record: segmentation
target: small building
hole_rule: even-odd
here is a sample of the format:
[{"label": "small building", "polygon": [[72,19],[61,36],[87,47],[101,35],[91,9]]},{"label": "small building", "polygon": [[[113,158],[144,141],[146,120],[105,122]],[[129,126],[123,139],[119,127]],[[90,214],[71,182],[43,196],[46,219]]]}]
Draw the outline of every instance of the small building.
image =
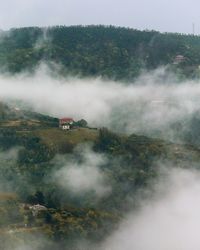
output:
[{"label": "small building", "polygon": [[182,55],[177,55],[174,59],[173,64],[175,64],[176,65],[181,63],[185,61],[187,59]]},{"label": "small building", "polygon": [[38,204],[36,205],[30,206],[30,210],[32,211],[33,216],[37,216],[40,212],[45,211],[47,211],[47,208],[45,206]]},{"label": "small building", "polygon": [[49,210],[44,206],[39,204],[32,205],[30,204],[25,204],[27,203],[24,204],[23,203],[20,207],[25,210],[30,210],[32,212],[33,216],[37,216],[40,212]]},{"label": "small building", "polygon": [[63,129],[64,130],[70,130],[71,129],[74,122],[75,121],[71,118],[67,118],[69,117],[65,118],[61,118],[59,121],[59,127]]}]

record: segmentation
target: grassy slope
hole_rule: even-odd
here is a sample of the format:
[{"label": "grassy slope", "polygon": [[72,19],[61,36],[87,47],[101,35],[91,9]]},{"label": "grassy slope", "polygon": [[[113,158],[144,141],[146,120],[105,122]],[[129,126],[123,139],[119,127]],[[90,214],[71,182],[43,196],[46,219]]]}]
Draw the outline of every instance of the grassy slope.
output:
[{"label": "grassy slope", "polygon": [[[36,137],[40,139],[41,143],[46,145],[50,149],[56,152],[66,153],[67,151],[71,152],[73,148],[79,144],[87,142],[96,142],[99,137],[99,130],[86,128],[79,128],[68,131],[64,131],[58,127],[52,127],[50,122],[48,126],[48,122],[38,119],[33,118],[25,121],[20,119],[8,120],[0,121],[0,128],[7,128],[15,130],[19,138],[27,137]],[[195,147],[191,145],[184,145],[171,143],[161,140],[155,139],[151,139],[144,136],[131,135],[130,137],[124,135],[118,137],[121,138],[120,147],[123,147],[123,144],[127,144],[126,145],[125,151],[131,152],[135,152],[137,154],[150,154],[153,156],[157,155],[158,156],[165,155],[166,158],[174,159],[195,160],[199,161],[200,155],[200,151]]]},{"label": "grassy slope", "polygon": [[73,145],[73,146],[79,144],[79,143],[88,142],[96,140],[96,139],[98,135],[98,131],[96,130],[85,128],[80,128],[68,131],[64,131],[58,128],[48,128],[46,129],[39,129],[34,131],[33,134],[41,138],[42,142],[51,147],[52,146],[59,147],[59,145],[64,143],[67,142]]},{"label": "grassy slope", "polygon": [[98,130],[94,129],[84,128],[77,128],[69,131],[65,131],[59,128],[58,119],[46,116],[32,112],[24,111],[22,110],[18,111],[5,105],[0,103],[0,113],[5,114],[0,117],[0,129],[6,130],[10,131],[15,132],[20,141],[25,140],[32,137],[36,137],[39,138],[40,142],[49,148],[56,152],[63,151],[61,152],[66,152],[67,146],[69,149],[69,151],[75,146],[80,143],[89,142],[93,142],[97,139],[98,135]]}]

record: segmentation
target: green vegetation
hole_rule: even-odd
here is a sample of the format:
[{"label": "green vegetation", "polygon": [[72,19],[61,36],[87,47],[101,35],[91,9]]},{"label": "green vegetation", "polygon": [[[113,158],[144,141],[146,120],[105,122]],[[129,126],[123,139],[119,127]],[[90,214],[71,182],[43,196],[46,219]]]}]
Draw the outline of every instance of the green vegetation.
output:
[{"label": "green vegetation", "polygon": [[[45,238],[45,246],[41,249],[72,249],[76,244],[77,239],[85,241],[99,242],[115,228],[122,217],[129,211],[130,206],[135,209],[138,205],[138,194],[143,195],[143,191],[148,189],[151,195],[152,184],[159,173],[159,163],[183,168],[194,167],[199,168],[200,155],[199,144],[199,134],[200,124],[198,113],[185,122],[187,126],[178,123],[172,125],[178,136],[186,144],[177,144],[144,136],[134,135],[121,135],[104,128],[90,128],[86,121],[82,119],[74,123],[71,130],[65,131],[59,128],[59,119],[32,112],[18,109],[0,103],[0,246],[4,249],[14,249],[13,245],[36,244],[36,238]],[[141,31],[122,28],[99,26],[77,26],[67,27],[61,26],[48,28],[29,28],[13,29],[8,32],[3,32],[0,41],[0,63],[1,69],[13,73],[18,73],[26,70],[33,72],[40,62],[45,62],[52,68],[56,62],[61,66],[57,73],[62,75],[97,76],[118,80],[131,81],[140,74],[143,69],[151,70],[165,64],[170,72],[175,72],[179,78],[192,77],[199,77],[200,53],[200,37],[169,33],[163,34],[153,31]],[[65,175],[63,168],[69,172],[73,169],[82,171],[81,167],[92,167],[84,175],[92,182],[96,174],[100,173],[105,179],[99,181],[106,194],[99,193],[94,189],[85,190],[83,185],[77,193],[73,185],[76,180],[64,179],[64,186],[57,180]],[[176,55],[183,55],[185,60],[177,64],[173,64]],[[71,180],[72,188],[68,187]]]},{"label": "green vegetation", "polygon": [[[127,136],[114,133],[105,128],[99,129],[93,129],[77,127],[69,131],[64,131],[58,127],[58,122],[55,118],[44,116],[34,113],[28,113],[28,119],[25,111],[20,111],[21,120],[9,107],[2,105],[1,111],[8,114],[1,119],[0,140],[0,178],[1,182],[0,205],[0,245],[6,244],[14,240],[30,244],[35,242],[35,235],[43,235],[48,241],[45,249],[53,249],[57,243],[72,246],[76,243],[77,238],[97,242],[104,238],[117,224],[129,208],[130,198],[133,206],[137,206],[137,193],[147,188],[151,191],[151,183],[159,175],[157,162],[166,163],[170,162],[173,166],[182,167],[194,166],[198,166],[200,158],[200,150],[190,145],[173,144],[162,140],[149,138],[144,136],[133,135]],[[98,166],[99,170],[104,175],[112,190],[105,195],[97,199],[96,195],[92,190],[81,194],[74,194],[71,189],[65,189],[59,185],[53,175],[62,169],[65,164],[84,163],[84,157],[76,146],[84,145],[86,148],[86,143],[90,144],[91,152],[105,158]],[[41,210],[37,210],[37,204],[44,206]],[[32,120],[38,120],[33,125]],[[12,121],[11,114],[15,115]]]},{"label": "green vegetation", "polygon": [[[42,28],[35,27],[15,29],[11,29],[10,31],[1,33],[0,46],[0,67],[15,73],[27,70],[31,71],[38,66],[38,63],[43,61],[53,68],[53,63],[57,63],[62,66],[58,73],[63,75],[96,76],[100,76],[117,80],[131,81],[140,74],[143,69],[151,70],[163,65],[168,65],[168,69],[177,73],[179,77],[199,77],[200,53],[200,37],[198,36],[168,33],[161,33],[154,31],[142,31],[124,28],[109,26],[73,26],[69,27],[61,26]],[[177,55],[183,55],[186,59],[178,65],[173,65],[174,60]]]}]

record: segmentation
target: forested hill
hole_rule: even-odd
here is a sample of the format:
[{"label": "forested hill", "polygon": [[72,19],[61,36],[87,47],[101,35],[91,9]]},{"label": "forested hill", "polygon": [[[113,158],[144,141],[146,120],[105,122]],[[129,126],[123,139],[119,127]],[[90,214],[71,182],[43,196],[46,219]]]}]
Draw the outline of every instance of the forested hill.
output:
[{"label": "forested hill", "polygon": [[[166,173],[173,167],[181,169],[199,170],[200,154],[200,149],[192,144],[177,144],[162,140],[139,135],[123,135],[114,133],[105,128],[96,129],[76,123],[74,127],[68,131],[60,129],[58,119],[37,113],[23,110],[0,103],[0,231],[0,249],[5,250],[28,249],[32,246],[38,250],[68,249],[73,250],[83,249],[82,243],[86,242],[99,246],[118,226],[121,219],[125,218],[130,209],[134,211],[139,208],[140,198],[146,195],[153,199],[154,185],[164,174],[159,166],[166,166]],[[197,132],[199,123],[197,119],[194,124]],[[100,249],[95,247],[85,249]],[[76,245],[81,242],[80,248]]]},{"label": "forested hill", "polygon": [[[193,77],[198,75],[198,66],[200,63],[200,37],[198,36],[167,33],[161,33],[154,31],[141,31],[132,29],[109,26],[72,26],[68,27],[62,26],[55,26],[57,27],[41,28],[36,27],[13,29],[6,31],[1,31],[0,36],[0,65],[2,70],[8,70],[13,73],[20,72],[26,69],[31,70],[41,61],[51,62],[55,62],[63,66],[62,71],[64,75],[70,74],[84,76],[101,76],[118,80],[131,80],[139,74],[142,69],[154,69],[161,65],[171,65],[171,68],[186,76]],[[173,64],[174,60],[177,55],[183,55],[185,60],[177,65]]]}]

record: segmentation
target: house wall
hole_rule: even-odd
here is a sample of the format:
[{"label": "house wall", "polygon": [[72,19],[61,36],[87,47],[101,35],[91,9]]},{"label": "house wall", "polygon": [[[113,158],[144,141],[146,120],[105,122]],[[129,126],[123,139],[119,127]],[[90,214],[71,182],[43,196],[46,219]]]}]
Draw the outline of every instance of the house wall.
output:
[{"label": "house wall", "polygon": [[69,130],[70,129],[70,125],[62,125],[62,129],[65,130]]}]

